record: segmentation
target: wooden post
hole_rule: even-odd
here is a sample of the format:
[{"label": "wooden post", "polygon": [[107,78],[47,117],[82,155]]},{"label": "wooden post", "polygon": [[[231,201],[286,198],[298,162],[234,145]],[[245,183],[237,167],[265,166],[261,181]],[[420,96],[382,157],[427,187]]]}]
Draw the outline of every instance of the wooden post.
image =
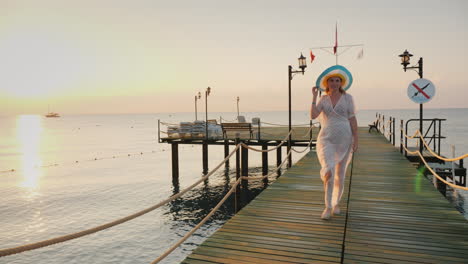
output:
[{"label": "wooden post", "polygon": [[393,118],[393,145],[395,146],[396,145],[395,136],[396,127],[395,126],[395,119],[397,118]]},{"label": "wooden post", "polygon": [[[241,208],[241,191],[240,184],[238,184],[236,188],[236,194],[235,192],[236,198],[236,214]],[[240,178],[241,174],[240,165],[240,149],[237,149],[236,152],[236,181]],[[240,143],[240,142],[239,138],[236,138],[235,142],[236,146]]]},{"label": "wooden post", "polygon": [[257,140],[260,140],[261,138],[261,129],[260,131],[261,127],[260,129],[261,122],[259,117],[258,122],[258,131]]},{"label": "wooden post", "polygon": [[158,119],[158,142],[161,143],[160,134],[160,119]]},{"label": "wooden post", "polygon": [[381,117],[379,113],[378,116],[379,124],[377,130],[379,132],[380,132],[381,124],[382,126]]},{"label": "wooden post", "polygon": [[172,178],[173,182],[178,182],[179,176],[179,166],[178,147],[178,143],[171,143],[172,161]]},{"label": "wooden post", "polygon": [[206,140],[205,140],[202,146],[202,151],[203,169],[203,174],[207,174],[208,172],[208,144]]},{"label": "wooden post", "polygon": [[403,126],[404,122],[405,121],[401,120],[400,125],[400,153],[403,153]]},{"label": "wooden post", "polygon": [[[241,149],[241,176],[248,176],[248,150],[247,148],[242,146]],[[248,181],[243,179],[241,182],[242,182],[242,187],[246,189],[247,189],[248,185]]]},{"label": "wooden post", "polygon": [[388,139],[391,144],[392,138],[392,118],[390,115],[389,119],[390,123],[389,130],[389,139]]},{"label": "wooden post", "polygon": [[440,152],[441,138],[442,137],[441,132],[441,121],[443,120],[439,120],[438,139],[438,149],[437,151],[439,156],[440,156]]},{"label": "wooden post", "polygon": [[384,136],[385,138],[385,118],[383,114],[382,117],[382,132],[381,132]]},{"label": "wooden post", "polygon": [[[264,176],[268,174],[268,152],[265,151],[268,150],[268,147],[266,143],[262,145],[262,150],[266,152],[262,152],[262,175]],[[263,179],[263,181],[265,185],[268,184],[268,179],[267,177]]]},{"label": "wooden post", "polygon": [[[229,141],[230,140],[226,139],[224,141],[224,158],[226,158],[229,154]],[[229,165],[229,160],[230,159],[226,160],[225,165],[225,167],[229,167],[230,163]]]},{"label": "wooden post", "polygon": [[[277,163],[276,163],[278,167],[281,164],[282,160],[282,147],[278,147],[277,150]],[[279,167],[277,171],[278,176],[282,175],[281,174],[281,170]],[[282,142],[277,142],[279,146],[279,144]]]}]

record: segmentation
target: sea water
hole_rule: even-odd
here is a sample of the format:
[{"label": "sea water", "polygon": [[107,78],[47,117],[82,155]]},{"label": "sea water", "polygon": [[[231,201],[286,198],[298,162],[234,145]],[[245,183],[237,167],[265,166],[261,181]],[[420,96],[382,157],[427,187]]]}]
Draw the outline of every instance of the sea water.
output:
[{"label": "sea water", "polygon": [[[0,117],[0,228],[0,248],[7,248],[39,241],[76,232],[106,223],[149,207],[187,187],[202,176],[201,145],[179,145],[180,178],[178,184],[174,184],[171,177],[171,158],[170,145],[158,142],[158,119],[168,123],[194,120],[194,113],[164,113],[157,114],[99,115],[65,115],[60,118],[47,118],[31,115]],[[182,197],[158,209],[123,224],[81,238],[15,255],[0,258],[0,263],[150,263],[195,226],[227,192],[235,175],[235,170],[222,168],[210,178]],[[451,156],[450,144],[456,145],[456,155],[468,153],[468,142],[464,140],[468,134],[468,109],[426,109],[423,118],[446,118],[441,131],[447,138],[442,141],[442,155]],[[192,250],[234,214],[234,203],[231,198],[209,221],[186,242],[165,259],[162,263],[177,263],[184,259]],[[420,117],[418,109],[410,110],[363,110],[358,113],[358,126],[366,126],[374,120],[376,113],[403,119]],[[254,112],[242,113],[248,121],[258,116],[261,121],[283,125],[288,123],[288,112]],[[454,205],[468,218],[467,193],[462,191],[447,192],[454,197]],[[213,168],[224,159],[223,146],[209,146],[209,167]],[[249,156],[250,174],[261,175],[261,154],[252,152]],[[292,117],[293,124],[309,124],[308,113],[304,111],[295,111]],[[236,119],[237,113],[209,113],[209,119]],[[263,189],[263,184],[251,182],[249,196],[253,197]],[[275,158],[270,158],[270,171],[274,170]],[[303,156],[293,153],[293,163]],[[231,167],[235,166],[232,158]]]}]

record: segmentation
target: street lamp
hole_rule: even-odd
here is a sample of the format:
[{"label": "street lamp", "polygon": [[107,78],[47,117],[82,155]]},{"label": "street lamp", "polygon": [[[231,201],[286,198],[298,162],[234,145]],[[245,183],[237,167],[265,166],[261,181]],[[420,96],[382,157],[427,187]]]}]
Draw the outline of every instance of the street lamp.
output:
[{"label": "street lamp", "polygon": [[197,100],[200,99],[201,99],[201,94],[199,91],[198,94],[195,95],[195,121],[196,121],[198,120],[197,115]]},{"label": "street lamp", "polygon": [[206,115],[205,122],[205,139],[202,146],[203,156],[203,174],[205,174],[206,175],[208,171],[208,117],[207,100],[209,93],[210,95],[211,89],[212,88],[208,87],[205,92],[205,111]]},{"label": "street lamp", "polygon": [[[302,69],[297,71],[293,69],[291,65],[288,66],[288,76],[289,84],[288,89],[289,95],[288,93],[289,103],[289,134],[288,145],[287,149],[289,154],[291,147],[291,143],[292,137],[291,132],[292,128],[291,121],[291,83],[293,76],[294,73],[300,73],[304,74],[305,68],[307,67],[306,63],[306,59],[303,55],[301,52],[301,56],[298,58],[299,68]],[[292,165],[292,155],[288,155],[288,167],[289,169]]]},{"label": "street lamp", "polygon": [[212,88],[208,87],[205,92],[205,106],[206,118],[205,122],[206,121],[205,125],[206,129],[206,138],[208,141],[208,117],[207,102],[207,98],[209,95],[211,91],[211,89]]},{"label": "street lamp", "polygon": [[[407,69],[415,69],[418,74],[420,78],[423,78],[423,59],[421,56],[418,62],[417,66],[413,66],[407,67],[410,63],[410,58],[414,55],[410,54],[406,49],[402,54],[399,55],[401,58],[404,71],[406,72]],[[422,136],[423,134],[423,105],[424,104],[420,103],[420,127],[419,129],[421,133]],[[420,138],[419,150],[422,156],[422,153],[423,149],[423,145],[422,138]]]},{"label": "street lamp", "polygon": [[238,95],[237,100],[237,115],[239,118],[239,103],[240,99]]},{"label": "street lamp", "polygon": [[403,68],[406,73],[407,68],[408,69],[416,69],[419,71],[417,71],[420,78],[423,78],[423,58],[421,57],[418,62],[418,65],[416,66],[407,67],[410,63],[410,59],[413,55],[406,50],[401,54],[398,56],[401,57],[402,62],[401,65],[403,65]]}]

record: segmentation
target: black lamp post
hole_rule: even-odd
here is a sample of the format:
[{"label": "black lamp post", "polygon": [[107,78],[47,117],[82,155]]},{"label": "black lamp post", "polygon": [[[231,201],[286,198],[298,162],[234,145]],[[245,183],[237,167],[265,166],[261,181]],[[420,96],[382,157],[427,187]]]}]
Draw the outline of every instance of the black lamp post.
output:
[{"label": "black lamp post", "polygon": [[[288,82],[289,84],[288,89],[289,95],[288,93],[289,103],[289,135],[287,151],[290,152],[291,148],[292,135],[291,134],[292,127],[291,122],[291,83],[293,76],[294,73],[300,73],[304,74],[305,68],[307,67],[306,63],[306,59],[301,52],[301,56],[298,58],[299,68],[302,70],[293,70],[292,66],[290,64],[288,67]],[[292,155],[289,155],[288,160],[288,167],[289,169],[292,165]]]},{"label": "black lamp post", "polygon": [[211,89],[212,88],[208,87],[205,92],[205,110],[206,114],[205,123],[205,139],[202,146],[203,158],[202,156],[203,162],[203,174],[205,174],[206,175],[208,171],[208,115],[207,102],[207,98],[211,91]]},{"label": "black lamp post", "polygon": [[239,103],[240,99],[238,95],[237,100],[237,115],[239,118]]},{"label": "black lamp post", "polygon": [[[410,59],[413,55],[408,52],[406,49],[399,57],[401,57],[403,68],[406,73],[407,68],[408,69],[415,69],[417,72],[420,78],[423,78],[423,60],[422,56],[419,60],[417,65],[408,67],[410,63]],[[420,107],[420,127],[419,129],[421,133],[422,136],[423,134],[423,105],[421,102]],[[422,156],[422,153],[423,149],[423,145],[422,138],[420,138],[419,150]]]},{"label": "black lamp post", "polygon": [[198,94],[195,95],[195,121],[198,120],[197,115],[197,100],[200,99],[201,99],[201,94],[199,91]]},{"label": "black lamp post", "polygon": [[206,118],[206,123],[205,125],[206,129],[205,133],[206,131],[206,140],[208,140],[208,117],[207,102],[207,98],[209,95],[211,91],[211,89],[212,88],[208,87],[205,92],[205,102]]}]

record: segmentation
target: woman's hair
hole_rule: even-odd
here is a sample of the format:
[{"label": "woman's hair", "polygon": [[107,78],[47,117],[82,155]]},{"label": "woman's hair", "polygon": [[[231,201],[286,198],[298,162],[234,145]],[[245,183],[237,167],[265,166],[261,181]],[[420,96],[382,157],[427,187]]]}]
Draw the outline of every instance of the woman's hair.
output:
[{"label": "woman's hair", "polygon": [[[343,94],[347,92],[340,86],[339,90],[341,94]],[[326,94],[329,94],[329,90],[328,86],[326,86],[325,91]],[[341,78],[342,77],[336,76],[333,76],[329,77],[330,78],[335,77],[340,78],[340,79],[342,83],[343,81]],[[327,80],[326,82],[328,82],[328,79]]]}]

